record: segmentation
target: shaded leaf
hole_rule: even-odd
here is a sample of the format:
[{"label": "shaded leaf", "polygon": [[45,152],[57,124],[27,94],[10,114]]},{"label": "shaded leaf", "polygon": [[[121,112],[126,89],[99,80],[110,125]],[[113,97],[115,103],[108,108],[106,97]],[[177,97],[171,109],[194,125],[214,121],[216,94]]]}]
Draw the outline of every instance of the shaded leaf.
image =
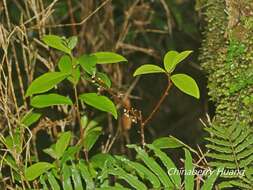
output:
[{"label": "shaded leaf", "polygon": [[78,41],[78,37],[76,36],[71,36],[73,37],[69,37],[67,40],[67,45],[70,50],[74,49],[76,46]]},{"label": "shaded leaf", "polygon": [[93,75],[96,73],[96,69],[97,57],[94,55],[82,55],[82,56],[78,58],[79,63],[83,69],[83,70],[87,72],[88,74]]},{"label": "shaded leaf", "polygon": [[108,74],[107,76],[106,74],[101,72],[97,72],[96,75],[97,79],[101,81],[106,87],[110,88],[111,86],[111,81],[109,77],[108,78]]},{"label": "shaded leaf", "polygon": [[32,110],[30,111],[23,117],[22,116],[21,123],[27,126],[28,127],[29,127],[34,123],[39,120],[42,114],[41,113],[33,112]]},{"label": "shaded leaf", "polygon": [[152,145],[153,145],[157,148],[161,149],[170,148],[178,148],[184,146],[180,143],[178,143],[180,142],[174,139],[176,138],[168,137],[161,137],[163,138],[159,138],[153,141]]},{"label": "shaded leaf", "polygon": [[99,137],[102,133],[102,128],[100,127],[94,127],[96,128],[89,129],[86,133],[86,135],[84,139],[84,147],[89,151],[93,146],[96,142]]},{"label": "shaded leaf", "polygon": [[[184,181],[185,185],[185,190],[193,190],[194,188],[194,175],[191,175],[193,173],[194,167],[193,165],[191,153],[189,152],[190,151],[184,148],[185,154],[185,177],[184,175],[185,179]],[[188,175],[189,173],[190,175]]]}]

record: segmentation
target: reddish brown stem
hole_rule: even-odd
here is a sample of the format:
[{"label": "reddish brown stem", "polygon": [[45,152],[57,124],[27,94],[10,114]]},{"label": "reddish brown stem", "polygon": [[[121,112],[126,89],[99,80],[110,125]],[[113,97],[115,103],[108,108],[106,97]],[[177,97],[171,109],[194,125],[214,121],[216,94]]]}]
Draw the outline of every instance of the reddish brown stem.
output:
[{"label": "reddish brown stem", "polygon": [[141,124],[140,123],[141,130],[141,143],[143,147],[145,144],[145,140],[144,129],[147,123],[152,119],[159,109],[161,105],[165,99],[168,94],[168,93],[172,86],[172,83],[169,78],[168,80],[168,83],[166,88],[163,93],[161,97],[156,104],[151,112],[148,116],[143,122],[142,120],[142,116],[140,113],[140,119],[139,117]]}]

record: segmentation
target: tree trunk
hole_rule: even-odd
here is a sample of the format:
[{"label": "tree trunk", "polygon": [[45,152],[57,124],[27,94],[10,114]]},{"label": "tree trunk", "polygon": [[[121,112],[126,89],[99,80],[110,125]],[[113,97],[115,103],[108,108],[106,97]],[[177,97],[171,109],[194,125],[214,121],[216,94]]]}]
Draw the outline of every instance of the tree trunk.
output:
[{"label": "tree trunk", "polygon": [[211,160],[210,165],[216,167],[224,167],[227,169],[235,169],[246,170],[246,175],[239,179],[238,175],[233,178],[228,178],[229,182],[227,184],[223,183],[220,187],[231,186],[236,186],[242,189],[253,189],[252,183],[253,177],[252,178],[253,152],[253,136],[252,132],[253,120],[253,0],[207,0],[207,8],[205,12],[207,25],[206,29],[204,33],[205,37],[203,41],[200,59],[203,67],[208,75],[208,87],[211,100],[215,102],[216,108],[215,116],[212,120],[212,125],[206,129],[210,134],[210,142],[207,146],[211,152],[207,155]]}]

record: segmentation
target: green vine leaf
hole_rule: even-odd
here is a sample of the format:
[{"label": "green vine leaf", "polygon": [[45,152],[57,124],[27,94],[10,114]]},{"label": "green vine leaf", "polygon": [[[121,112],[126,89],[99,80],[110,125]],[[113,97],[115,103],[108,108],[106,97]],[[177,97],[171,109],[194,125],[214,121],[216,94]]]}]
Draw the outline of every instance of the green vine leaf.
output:
[{"label": "green vine leaf", "polygon": [[71,105],[73,104],[70,98],[57,94],[51,93],[53,94],[39,95],[38,95],[32,98],[31,103],[32,106],[36,108],[43,108],[55,105]]},{"label": "green vine leaf", "polygon": [[134,76],[146,74],[157,73],[166,73],[166,71],[160,67],[156,65],[148,64],[144,65],[143,65],[136,69],[136,70],[133,75]]},{"label": "green vine leaf", "polygon": [[183,92],[198,99],[200,98],[200,94],[198,86],[195,80],[189,76],[185,74],[176,74],[171,76],[171,79],[174,85]]},{"label": "green vine leaf", "polygon": [[114,63],[123,62],[127,62],[127,59],[121,55],[118,54],[113,52],[98,52],[91,54],[94,55],[97,57],[97,64],[107,64]]},{"label": "green vine leaf", "polygon": [[56,85],[69,76],[69,74],[68,73],[56,72],[50,72],[46,73],[37,78],[32,82],[28,88],[25,96],[27,97],[32,95],[35,94],[46,92],[51,89]]},{"label": "green vine leaf", "polygon": [[180,53],[179,53],[176,51],[171,51],[167,52],[165,56],[164,57],[164,66],[167,72],[171,73],[172,72],[173,72],[177,65],[178,64],[189,56],[192,52],[193,51],[186,50],[188,51],[184,51]]},{"label": "green vine leaf", "polygon": [[174,138],[170,137],[162,137],[160,138],[159,138],[155,140],[153,140],[155,141],[151,144],[157,148],[161,149],[172,148],[178,148],[183,146],[183,144],[182,144]]},{"label": "green vine leaf", "polygon": [[110,99],[105,96],[99,95],[95,93],[86,93],[79,96],[80,100],[81,100],[85,103],[99,110],[107,112],[112,114],[113,115],[116,120],[117,118],[117,112],[116,108],[114,104]]},{"label": "green vine leaf", "polygon": [[42,39],[44,43],[51,47],[66,53],[71,55],[71,49],[64,44],[65,41],[64,40],[62,37],[54,35],[45,35]]},{"label": "green vine leaf", "polygon": [[54,167],[55,166],[47,162],[39,162],[37,163],[32,165],[25,170],[25,176],[28,181],[31,181],[35,179],[50,169]]}]

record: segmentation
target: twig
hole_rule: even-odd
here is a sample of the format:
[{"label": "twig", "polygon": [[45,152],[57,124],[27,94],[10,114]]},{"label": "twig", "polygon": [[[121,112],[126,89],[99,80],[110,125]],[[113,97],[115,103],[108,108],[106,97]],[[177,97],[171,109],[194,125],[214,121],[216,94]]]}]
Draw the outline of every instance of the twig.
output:
[{"label": "twig", "polygon": [[164,100],[168,94],[169,91],[172,86],[172,82],[168,79],[168,83],[166,88],[163,94],[159,100],[158,101],[154,108],[147,118],[143,121],[143,125],[145,126],[153,117],[160,107]]}]

